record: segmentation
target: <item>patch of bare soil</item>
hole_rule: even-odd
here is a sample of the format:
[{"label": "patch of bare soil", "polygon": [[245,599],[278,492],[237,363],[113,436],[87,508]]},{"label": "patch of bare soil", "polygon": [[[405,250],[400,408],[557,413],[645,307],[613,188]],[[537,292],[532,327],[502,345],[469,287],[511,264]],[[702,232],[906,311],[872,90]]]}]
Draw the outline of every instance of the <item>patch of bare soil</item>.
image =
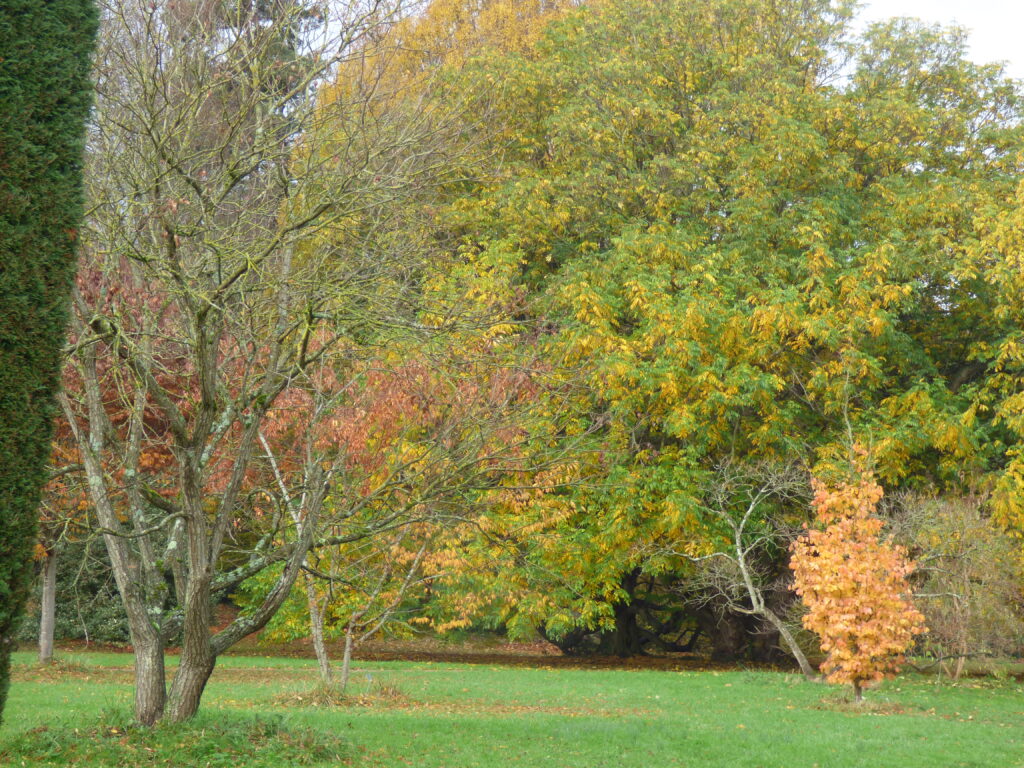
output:
[{"label": "patch of bare soil", "polygon": [[83,682],[96,681],[122,683],[130,683],[135,679],[131,667],[88,666],[57,659],[50,664],[25,666],[17,665],[12,668],[12,680],[19,682],[39,682],[46,683],[68,681],[78,681]]},{"label": "patch of bare soil", "polygon": [[[415,639],[378,641],[362,645],[353,656],[359,661],[403,661],[470,664],[540,668],[703,670],[725,670],[738,668],[779,669],[779,665],[758,663],[743,664],[716,662],[695,654],[671,654],[627,657],[607,656],[566,656],[552,644],[543,641],[527,642],[511,642],[495,638],[471,638],[457,643],[430,636]],[[310,639],[301,639],[285,643],[266,643],[253,636],[235,646],[231,652],[236,655],[275,656],[310,659],[315,657]],[[340,658],[343,652],[343,642],[328,643],[328,651],[332,658]]]},{"label": "patch of bare soil", "polygon": [[819,704],[812,707],[819,710],[845,712],[866,715],[884,716],[889,715],[913,715],[926,716],[935,714],[935,708],[928,709],[886,700],[873,700],[868,693],[863,700],[859,702],[853,700],[851,695],[845,693],[826,697]]}]

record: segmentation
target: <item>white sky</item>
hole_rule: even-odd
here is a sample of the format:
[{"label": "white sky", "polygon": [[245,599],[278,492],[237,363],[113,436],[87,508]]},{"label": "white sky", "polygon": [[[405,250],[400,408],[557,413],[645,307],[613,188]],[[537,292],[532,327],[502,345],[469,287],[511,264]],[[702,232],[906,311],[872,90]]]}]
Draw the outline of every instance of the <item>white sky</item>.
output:
[{"label": "white sky", "polygon": [[1017,78],[1024,78],[1024,0],[863,0],[857,17],[861,22],[879,20],[894,16],[914,16],[930,23],[955,24],[971,29],[969,58],[979,63],[1006,61],[1008,74]]}]

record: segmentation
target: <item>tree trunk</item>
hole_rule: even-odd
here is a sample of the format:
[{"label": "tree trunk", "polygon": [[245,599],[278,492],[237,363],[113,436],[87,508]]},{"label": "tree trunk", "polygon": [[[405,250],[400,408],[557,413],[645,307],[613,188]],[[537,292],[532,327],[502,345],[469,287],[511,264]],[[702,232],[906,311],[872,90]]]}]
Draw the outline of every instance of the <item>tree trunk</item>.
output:
[{"label": "tree trunk", "polygon": [[621,658],[643,654],[643,639],[638,622],[637,609],[635,605],[635,595],[641,574],[640,568],[635,568],[621,578],[621,586],[626,595],[626,599],[613,605],[615,628],[611,637],[611,649],[613,653]]},{"label": "tree trunk", "polygon": [[636,611],[629,604],[615,604],[615,629],[612,636],[612,653],[621,658],[627,658],[643,654],[643,638],[638,623]]},{"label": "tree trunk", "polygon": [[191,719],[198,709],[203,692],[215,665],[216,656],[211,644],[210,625],[212,621],[211,598],[208,578],[193,578],[189,582],[186,597],[182,647],[178,669],[172,682],[168,706],[168,718],[173,722],[181,722]]},{"label": "tree trunk", "polygon": [[163,646],[159,641],[151,643],[140,643],[133,637],[135,669],[135,718],[144,725],[150,726],[154,724],[163,716],[166,698],[165,669]]},{"label": "tree trunk", "polygon": [[[321,682],[326,686],[330,686],[333,682],[333,673],[324,637],[324,616],[319,604],[315,589],[311,579],[307,574],[306,579],[306,588],[312,640],[314,649],[316,655]],[[348,645],[348,638],[346,638],[346,648]]]},{"label": "tree trunk", "polygon": [[137,720],[144,725],[152,725],[162,717],[166,701],[166,685],[164,655],[164,640],[161,634],[162,610],[146,595],[145,568],[128,544],[128,539],[116,532],[125,530],[107,488],[107,476],[99,457],[104,446],[102,425],[104,416],[101,388],[95,376],[95,368],[87,365],[85,383],[90,417],[88,435],[79,429],[77,417],[66,395],[59,395],[59,400],[76,439],[88,481],[89,494],[99,522],[113,532],[104,532],[103,538],[111,563],[113,573],[126,613],[135,659],[135,712]]},{"label": "tree trunk", "polygon": [[854,694],[855,702],[859,704],[863,702],[863,693],[862,688],[859,681],[855,681],[852,683]]},{"label": "tree trunk", "polygon": [[565,656],[573,656],[584,655],[594,652],[595,643],[583,644],[589,639],[593,640],[593,632],[582,628],[575,628],[560,636],[555,636],[548,633],[545,624],[537,624],[537,632],[546,641],[556,646]]},{"label": "tree trunk", "polygon": [[183,722],[192,718],[197,712],[203,692],[215,666],[215,658],[211,653],[205,658],[191,654],[187,654],[183,651],[179,666],[172,683],[169,699],[167,717],[171,722]]},{"label": "tree trunk", "polygon": [[805,678],[812,681],[818,679],[818,675],[808,661],[788,627],[772,610],[765,607],[761,609],[764,616],[779,633],[788,651],[797,662]]},{"label": "tree trunk", "polygon": [[340,693],[344,696],[350,676],[350,667],[353,644],[354,628],[351,621],[346,630],[345,644],[342,665],[340,687]]},{"label": "tree trunk", "polygon": [[738,616],[726,610],[711,606],[705,606],[694,611],[694,616],[697,620],[702,634],[710,640],[712,645],[711,660],[718,662],[732,662],[737,660],[743,652],[748,640],[745,628]]},{"label": "tree trunk", "polygon": [[52,548],[47,551],[43,572],[41,609],[39,639],[39,663],[48,664],[52,662],[53,654],[55,623],[55,607],[57,564],[57,552]]}]

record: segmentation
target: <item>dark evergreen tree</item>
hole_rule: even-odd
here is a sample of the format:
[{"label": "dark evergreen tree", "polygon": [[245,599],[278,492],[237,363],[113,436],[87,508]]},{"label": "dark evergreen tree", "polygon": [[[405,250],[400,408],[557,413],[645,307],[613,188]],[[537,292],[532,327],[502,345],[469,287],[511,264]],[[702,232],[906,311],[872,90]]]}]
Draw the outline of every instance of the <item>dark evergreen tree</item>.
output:
[{"label": "dark evergreen tree", "polygon": [[6,700],[16,627],[29,587],[40,491],[46,472],[69,294],[75,271],[75,244],[82,214],[82,163],[85,122],[91,102],[90,59],[98,19],[93,0],[5,0],[0,5],[0,717]]}]

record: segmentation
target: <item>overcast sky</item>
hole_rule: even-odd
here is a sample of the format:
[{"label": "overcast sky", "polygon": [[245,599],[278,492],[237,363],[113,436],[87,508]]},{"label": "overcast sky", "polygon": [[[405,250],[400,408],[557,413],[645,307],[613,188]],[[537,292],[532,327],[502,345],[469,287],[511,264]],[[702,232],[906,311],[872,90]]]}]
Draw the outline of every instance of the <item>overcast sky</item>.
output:
[{"label": "overcast sky", "polygon": [[875,20],[896,16],[913,16],[934,23],[950,24],[955,23],[971,30],[969,57],[977,62],[1006,61],[1009,75],[1024,79],[1024,0],[863,0],[858,16],[862,20]]}]

